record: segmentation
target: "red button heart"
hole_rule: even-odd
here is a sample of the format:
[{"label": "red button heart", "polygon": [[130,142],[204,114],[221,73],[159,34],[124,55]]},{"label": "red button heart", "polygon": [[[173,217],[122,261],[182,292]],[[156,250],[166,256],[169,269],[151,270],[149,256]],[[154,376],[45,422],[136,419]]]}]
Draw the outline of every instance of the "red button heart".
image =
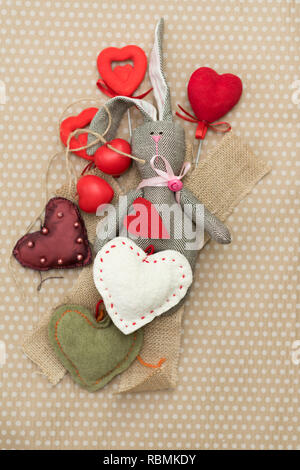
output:
[{"label": "red button heart", "polygon": [[[106,48],[98,55],[97,64],[98,70],[106,85],[119,95],[127,96],[131,96],[141,83],[145,75],[147,67],[147,58],[145,52],[139,47],[134,45],[130,45],[122,48],[110,47]],[[112,71],[112,62],[126,61],[131,60],[134,64],[118,65]]]},{"label": "red button heart", "polygon": [[198,119],[206,121],[210,123],[219,119],[224,115],[239,101],[242,91],[242,83],[239,77],[232,74],[226,74],[220,75],[212,69],[207,67],[201,67],[194,72],[191,76],[188,85],[188,95],[191,106]]},{"label": "red button heart", "polygon": [[126,228],[128,232],[140,237],[144,238],[161,239],[170,239],[170,235],[166,229],[160,216],[154,205],[148,200],[144,198],[140,197],[133,202],[133,207],[137,213],[131,214],[125,217],[123,223]]},{"label": "red button heart", "polygon": [[17,243],[14,248],[13,254],[16,258],[24,267],[28,267],[35,270],[44,271],[51,269],[81,267],[92,263],[92,254],[83,220],[76,205],[67,199],[58,197],[54,197],[48,203],[45,210],[45,215],[44,226],[42,230],[24,235]]},{"label": "red button heart", "polygon": [[[67,145],[68,138],[70,133],[77,129],[82,129],[89,125],[92,120],[97,112],[98,112],[98,108],[91,107],[84,110],[76,116],[71,116],[65,119],[61,122],[60,129],[60,134],[61,140],[66,147]],[[78,135],[78,137],[72,137],[70,141],[70,148],[74,153],[82,158],[89,160],[93,160],[93,155],[89,156],[86,152],[86,150],[75,151],[74,149],[86,146],[87,145],[88,133],[83,133]]]}]

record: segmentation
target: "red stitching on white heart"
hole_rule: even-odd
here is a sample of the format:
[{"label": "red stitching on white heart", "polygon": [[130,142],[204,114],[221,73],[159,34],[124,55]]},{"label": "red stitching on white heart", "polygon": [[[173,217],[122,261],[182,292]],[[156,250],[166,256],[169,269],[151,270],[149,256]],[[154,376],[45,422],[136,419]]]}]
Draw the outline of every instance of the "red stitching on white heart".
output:
[{"label": "red stitching on white heart", "polygon": [[[146,318],[147,314],[139,318],[142,319],[140,320],[144,320]],[[147,254],[147,256],[143,261],[149,263],[151,262],[145,259],[149,256]],[[122,245],[126,247],[126,242],[122,241]],[[117,245],[111,245],[111,249],[117,247]],[[105,254],[109,254],[110,252],[108,249],[105,253]],[[153,263],[156,264],[158,260],[153,260]],[[171,295],[176,298],[176,296],[175,292]],[[155,313],[154,310],[151,310],[150,313],[151,314]],[[118,314],[117,310],[113,313],[118,316]],[[179,289],[183,289],[183,285],[180,285]],[[110,306],[112,310],[113,308],[113,304],[112,302]],[[136,325],[136,322],[132,322],[132,326]],[[161,258],[161,262],[162,261],[166,260],[166,258]],[[100,260],[103,264],[103,258],[100,258]],[[178,267],[183,269],[183,268],[182,264]],[[130,249],[133,250],[133,248],[130,244]],[[140,256],[140,252],[137,252],[137,255]],[[174,259],[172,259],[172,263],[173,262],[177,261]],[[120,322],[123,322],[123,319],[119,319]],[[182,278],[185,278],[185,275],[182,275]],[[108,291],[108,289],[106,286],[105,290]],[[99,272],[103,272],[102,268]],[[100,277],[100,281],[103,281],[102,277],[101,279]],[[109,294],[109,298],[111,298],[111,294]],[[125,325],[126,329],[129,325]],[[169,302],[169,299],[167,299],[166,302]],[[158,307],[161,308],[162,306]]]}]

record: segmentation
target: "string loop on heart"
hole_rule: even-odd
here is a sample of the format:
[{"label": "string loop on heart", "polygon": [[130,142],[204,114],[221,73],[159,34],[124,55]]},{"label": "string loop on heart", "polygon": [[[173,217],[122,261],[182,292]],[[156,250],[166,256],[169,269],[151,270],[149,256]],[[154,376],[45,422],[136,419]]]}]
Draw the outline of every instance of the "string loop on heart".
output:
[{"label": "string loop on heart", "polygon": [[[108,148],[122,155],[144,164],[145,160],[132,155],[122,151],[116,148],[109,144],[105,137],[111,126],[112,118],[109,110],[104,104],[103,107],[107,113],[108,117],[108,125],[102,135],[98,133],[89,129],[77,129],[70,133],[67,142],[67,147],[66,152],[84,150],[94,146],[99,143],[106,144]],[[82,133],[87,133],[97,138],[89,144],[85,146],[70,149],[70,141],[72,137],[76,136]]]},{"label": "string loop on heart", "polygon": [[[104,103],[99,106],[104,108],[108,118],[108,123],[106,128],[102,134],[92,131],[89,129],[77,129],[70,133],[68,137],[65,154],[66,156],[66,164],[67,170],[69,177],[69,189],[71,186],[72,180],[75,173],[75,181],[77,181],[77,175],[73,170],[73,176],[70,167],[71,163],[70,162],[69,155],[71,152],[75,152],[88,149],[89,148],[100,143],[107,145],[108,148],[114,151],[123,156],[128,157],[140,163],[145,164],[145,160],[139,158],[131,154],[125,153],[109,144],[105,137],[109,130],[111,126],[112,122],[112,117],[110,112],[108,108]],[[75,137],[82,133],[86,133],[92,135],[97,138],[91,143],[81,147],[75,148],[70,149],[70,144],[72,137]],[[58,130],[60,133],[60,126],[66,111],[76,104],[83,102],[98,102],[94,99],[83,98],[69,104],[62,112],[59,118],[58,123]],[[146,94],[147,94],[153,89],[148,90]]]},{"label": "string loop on heart", "polygon": [[196,123],[198,124],[195,135],[196,139],[204,139],[207,129],[209,128],[215,132],[219,132],[224,133],[231,131],[231,126],[228,122],[224,121],[217,122],[213,123],[203,120],[198,119],[198,118],[185,110],[182,106],[178,104],[179,109],[186,115],[184,115],[176,111],[176,115],[181,118],[189,122]]},{"label": "string loop on heart", "polygon": [[[73,177],[70,167],[70,163],[69,154],[73,151],[78,151],[85,150],[98,144],[101,143],[105,145],[110,149],[114,151],[123,156],[128,157],[140,163],[145,164],[145,160],[141,159],[137,157],[122,151],[109,144],[105,137],[111,126],[112,120],[111,114],[107,106],[103,104],[103,108],[106,112],[108,117],[108,123],[106,128],[102,135],[98,133],[89,129],[77,129],[70,133],[67,140],[66,153],[66,163],[67,171],[69,175],[69,188],[71,188],[72,181]],[[83,133],[87,133],[97,138],[89,144],[85,146],[70,149],[70,142],[72,138]],[[77,182],[77,175],[75,178]]]}]

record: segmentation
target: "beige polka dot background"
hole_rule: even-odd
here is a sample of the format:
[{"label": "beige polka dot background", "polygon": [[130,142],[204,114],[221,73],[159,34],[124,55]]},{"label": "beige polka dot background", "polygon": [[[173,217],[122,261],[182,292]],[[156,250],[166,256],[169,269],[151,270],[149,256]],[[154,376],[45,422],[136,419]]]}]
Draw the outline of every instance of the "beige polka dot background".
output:
[{"label": "beige polka dot background", "polygon": [[[295,0],[132,0],[90,1],[0,0],[0,85],[6,87],[6,101],[1,94],[0,114],[1,246],[1,282],[0,347],[6,349],[6,362],[0,366],[0,439],[1,449],[299,449],[299,348],[300,333],[296,325],[297,251],[298,247],[299,201],[296,189],[297,131],[299,127],[300,80],[299,61],[299,2]],[[14,264],[14,268],[31,303],[27,305],[13,282],[7,264],[13,241],[24,233],[26,227],[43,206],[43,181],[49,156],[61,149],[57,129],[58,117],[65,107],[75,99],[90,98],[105,101],[95,85],[97,79],[96,58],[100,50],[111,45],[137,44],[148,52],[151,48],[155,24],[160,15],[166,19],[165,45],[166,75],[171,86],[173,106],[178,102],[187,108],[186,87],[189,76],[198,66],[210,66],[218,71],[235,73],[243,79],[244,91],[240,104],[226,116],[236,133],[249,142],[253,151],[272,165],[272,170],[237,207],[228,221],[234,239],[230,246],[209,243],[199,256],[193,289],[188,299],[184,320],[178,385],[176,389],[158,392],[117,395],[118,378],[98,393],[91,394],[81,389],[67,376],[54,388],[22,352],[21,342],[37,323],[40,316],[59,302],[77,277],[79,271],[63,272],[64,279],[47,281],[39,295],[36,289],[39,282],[38,275]],[[65,181],[64,158],[59,156],[51,170],[50,185],[52,189]],[[209,133],[203,147],[203,156],[221,139],[219,135]],[[193,140],[194,125],[184,123],[189,141]],[[141,87],[141,92],[149,87],[148,78]],[[73,157],[78,169],[84,163]],[[123,131],[128,134],[126,122]]]}]

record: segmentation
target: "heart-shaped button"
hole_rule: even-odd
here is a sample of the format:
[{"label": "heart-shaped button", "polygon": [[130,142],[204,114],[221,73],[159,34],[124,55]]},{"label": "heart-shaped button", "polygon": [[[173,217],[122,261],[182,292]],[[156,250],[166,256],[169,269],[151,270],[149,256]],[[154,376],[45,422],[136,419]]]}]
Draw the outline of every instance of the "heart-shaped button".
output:
[{"label": "heart-shaped button", "polygon": [[81,267],[92,263],[92,254],[83,220],[76,205],[67,199],[59,197],[55,197],[50,199],[45,209],[45,214],[44,225],[42,229],[33,233],[29,233],[25,235],[18,241],[13,250],[13,254],[18,261],[25,267],[41,271],[46,271],[50,269],[57,269]]},{"label": "heart-shaped button", "polygon": [[95,258],[93,270],[94,282],[104,301],[107,312],[117,327],[126,335],[137,330],[174,306],[183,298],[192,282],[192,271],[190,265],[185,256],[174,250],[165,250],[149,256],[131,240],[125,237],[117,237],[104,245]]},{"label": "heart-shaped button", "polygon": [[140,197],[133,202],[133,207],[135,211],[135,214],[131,214],[125,217],[123,223],[126,228],[128,232],[136,236],[144,238],[161,239],[170,239],[170,235],[165,227],[161,218],[158,212],[153,204],[148,200],[144,198]]},{"label": "heart-shaped button", "polygon": [[[97,59],[97,66],[100,74],[106,85],[119,95],[127,96],[131,96],[141,83],[145,75],[147,67],[147,58],[145,52],[140,47],[133,45],[129,45],[122,48],[109,47],[101,51]],[[112,70],[112,63],[121,61],[132,61],[133,64],[118,65]]]},{"label": "heart-shaped button", "polygon": [[188,85],[188,97],[192,108],[197,118],[211,123],[219,119],[223,116],[239,101],[242,91],[242,83],[239,77],[230,73],[226,74],[220,75],[212,69],[207,67],[201,67],[194,72],[191,76]]},{"label": "heart-shaped button", "polygon": [[143,342],[143,331],[141,330],[127,336],[123,335],[115,326],[107,314],[102,321],[97,321],[92,313],[85,306],[75,305],[62,305],[54,311],[49,322],[48,331],[49,340],[58,358],[71,375],[74,381],[91,392],[95,391],[103,387],[117,375],[127,369],[139,353]]},{"label": "heart-shaped button", "polygon": [[[60,127],[60,137],[62,142],[66,147],[70,133],[77,129],[82,129],[89,125],[97,112],[99,108],[91,107],[84,110],[76,116],[72,116],[68,117],[61,122]],[[70,140],[70,150],[75,154],[82,158],[89,160],[93,160],[94,156],[92,154],[91,156],[87,154],[86,149],[77,151],[73,149],[84,147],[87,145],[88,133],[81,133],[77,137],[73,136]]]}]

